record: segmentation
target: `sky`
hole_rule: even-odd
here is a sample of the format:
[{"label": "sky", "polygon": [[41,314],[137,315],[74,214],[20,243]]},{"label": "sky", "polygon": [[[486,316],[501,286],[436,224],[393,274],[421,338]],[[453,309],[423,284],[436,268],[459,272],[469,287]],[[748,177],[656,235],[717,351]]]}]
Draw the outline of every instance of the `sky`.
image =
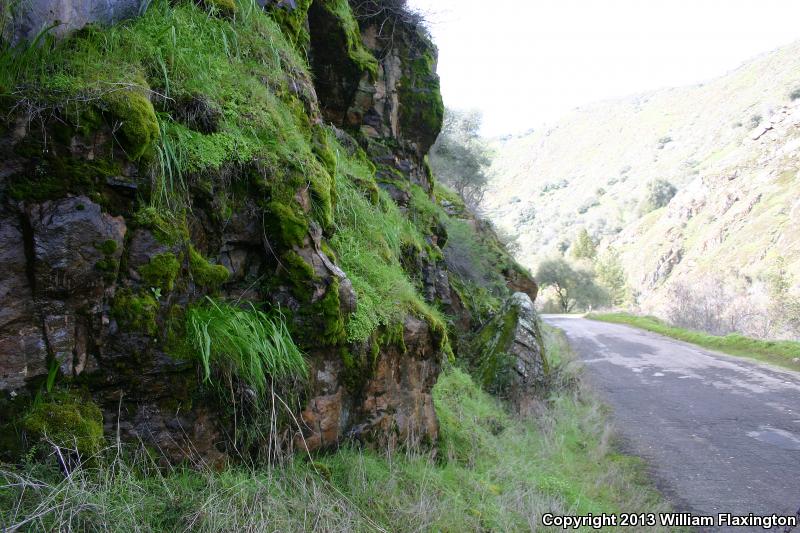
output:
[{"label": "sky", "polygon": [[575,107],[601,100],[612,99],[666,87],[695,84],[723,75],[750,58],[800,39],[800,0],[533,0],[408,0],[410,5],[426,14],[432,35],[439,48],[439,70],[444,101],[448,107],[483,111],[483,135],[494,136],[519,133],[554,121]]}]

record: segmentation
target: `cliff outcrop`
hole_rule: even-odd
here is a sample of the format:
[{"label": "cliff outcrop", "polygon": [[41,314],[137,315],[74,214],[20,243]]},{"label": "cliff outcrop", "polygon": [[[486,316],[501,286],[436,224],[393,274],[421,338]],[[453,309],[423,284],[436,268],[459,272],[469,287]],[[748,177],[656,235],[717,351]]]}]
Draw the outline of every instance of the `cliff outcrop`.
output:
[{"label": "cliff outcrop", "polygon": [[[467,228],[478,242],[480,226],[446,210],[456,201],[436,185],[425,158],[441,127],[443,110],[436,67],[436,49],[417,20],[395,4],[378,11],[339,0],[267,2],[263,5],[218,1],[151,4],[144,13],[125,2],[111,2],[102,11],[73,9],[54,35],[4,51],[0,153],[0,295],[0,382],[5,454],[42,438],[74,445],[76,436],[60,426],[65,419],[87,432],[85,451],[95,445],[101,421],[103,433],[158,448],[169,460],[223,461],[233,453],[272,454],[276,448],[326,449],[352,439],[382,447],[436,442],[438,425],[430,392],[443,365],[461,346],[452,340],[475,332],[512,288],[524,287],[535,298],[535,284],[501,248],[493,247],[498,283],[486,292],[487,307],[475,306],[473,284],[448,264],[448,227]],[[13,42],[27,40],[67,5],[48,1],[49,11],[16,13]],[[123,14],[135,17],[110,27]]]}]

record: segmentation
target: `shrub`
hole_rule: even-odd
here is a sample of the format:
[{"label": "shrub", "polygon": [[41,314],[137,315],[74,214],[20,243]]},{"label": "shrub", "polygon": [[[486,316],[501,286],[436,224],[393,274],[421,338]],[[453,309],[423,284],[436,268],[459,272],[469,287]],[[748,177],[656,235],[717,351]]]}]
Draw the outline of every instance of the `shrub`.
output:
[{"label": "shrub", "polygon": [[666,206],[675,195],[677,191],[676,187],[666,180],[660,179],[651,181],[647,184],[646,191],[639,208],[640,216],[660,208]]},{"label": "shrub", "polygon": [[800,87],[796,87],[789,93],[789,97],[791,101],[794,101],[800,99]]}]

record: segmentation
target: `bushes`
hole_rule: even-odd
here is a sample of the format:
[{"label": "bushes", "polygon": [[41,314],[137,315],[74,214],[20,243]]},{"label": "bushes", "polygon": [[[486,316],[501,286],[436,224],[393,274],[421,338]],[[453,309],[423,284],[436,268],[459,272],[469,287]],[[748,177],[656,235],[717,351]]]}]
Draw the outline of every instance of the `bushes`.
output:
[{"label": "bushes", "polygon": [[639,206],[639,214],[643,215],[660,208],[666,206],[675,195],[677,191],[676,187],[666,180],[660,179],[651,181],[647,184],[645,194]]}]

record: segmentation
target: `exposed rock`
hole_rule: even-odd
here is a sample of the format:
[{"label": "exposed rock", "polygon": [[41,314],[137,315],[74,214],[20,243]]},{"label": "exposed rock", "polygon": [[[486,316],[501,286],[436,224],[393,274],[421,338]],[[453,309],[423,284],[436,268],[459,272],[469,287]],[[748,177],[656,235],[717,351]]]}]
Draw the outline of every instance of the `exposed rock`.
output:
[{"label": "exposed rock", "polygon": [[25,7],[13,20],[9,29],[13,40],[33,40],[41,31],[53,26],[52,32],[56,35],[62,36],[74,30],[82,28],[91,23],[111,24],[138,15],[143,5],[148,3],[143,0],[105,0],[100,2],[89,0],[30,0],[25,3]]},{"label": "exposed rock", "polygon": [[[438,344],[427,323],[409,315],[403,325],[402,338],[381,348],[381,354],[372,368],[366,366],[361,395],[354,397],[346,382],[345,375],[347,370],[343,361],[320,360],[314,367],[312,388],[316,391],[302,414],[305,429],[303,437],[296,440],[297,446],[306,446],[310,449],[328,448],[338,445],[344,437],[372,444],[384,449],[434,442],[438,435],[438,423],[433,405],[431,391],[441,369],[441,351],[437,348]],[[368,358],[371,354],[364,352],[361,357]]]},{"label": "exposed rock", "polygon": [[27,270],[26,250],[21,217],[9,213],[0,218],[0,297],[2,301],[0,308],[0,391],[21,389],[28,378],[47,373],[47,354],[45,341],[33,297],[32,279]]},{"label": "exposed rock", "polygon": [[[360,308],[355,287],[338,263],[333,243],[338,161],[328,136],[332,131],[350,157],[359,159],[368,171],[353,181],[373,203],[383,202],[377,187],[387,189],[403,214],[411,208],[414,183],[430,194],[433,181],[424,157],[440,130],[443,111],[436,72],[436,48],[417,26],[400,21],[389,35],[380,33],[381,21],[351,15],[345,4],[323,0],[262,0],[295,49],[310,53],[313,77],[284,41],[268,50],[280,59],[277,73],[262,71],[252,83],[273,93],[263,108],[252,110],[297,125],[298,157],[260,145],[251,158],[227,128],[232,119],[218,99],[178,88],[168,97],[146,91],[116,91],[114,102],[75,102],[77,119],[60,109],[36,118],[20,117],[0,131],[0,296],[0,390],[23,397],[56,368],[59,388],[84,388],[104,413],[105,433],[158,448],[168,461],[222,462],[235,438],[231,407],[198,377],[198,364],[191,355],[185,312],[212,299],[283,313],[292,337],[306,353],[311,366],[310,383],[292,389],[305,427],[295,444],[312,450],[335,447],[349,438],[382,448],[435,443],[439,431],[431,394],[449,345],[446,330],[435,315],[409,305],[389,324],[373,325],[359,343],[348,340],[348,318]],[[421,236],[401,259],[406,276],[427,302],[448,309],[461,305],[469,329],[476,323],[451,289],[451,273],[440,252],[448,240],[446,228],[437,217],[418,228]],[[221,165],[182,168],[179,208],[168,209],[149,198],[160,171],[156,140],[161,134],[158,121],[168,114],[181,134],[192,138],[192,149],[204,150],[210,134],[219,133]],[[136,13],[140,2],[123,0],[96,5],[35,1],[15,30],[24,39],[55,18],[62,20],[57,35],[92,22],[111,22]],[[152,78],[137,64],[138,85],[156,87],[161,73]],[[244,383],[232,383],[245,398],[256,394]],[[535,285],[519,279],[516,283],[535,295]],[[208,154],[190,153],[186,158],[201,159]],[[323,117],[335,128],[322,127]]]}]

